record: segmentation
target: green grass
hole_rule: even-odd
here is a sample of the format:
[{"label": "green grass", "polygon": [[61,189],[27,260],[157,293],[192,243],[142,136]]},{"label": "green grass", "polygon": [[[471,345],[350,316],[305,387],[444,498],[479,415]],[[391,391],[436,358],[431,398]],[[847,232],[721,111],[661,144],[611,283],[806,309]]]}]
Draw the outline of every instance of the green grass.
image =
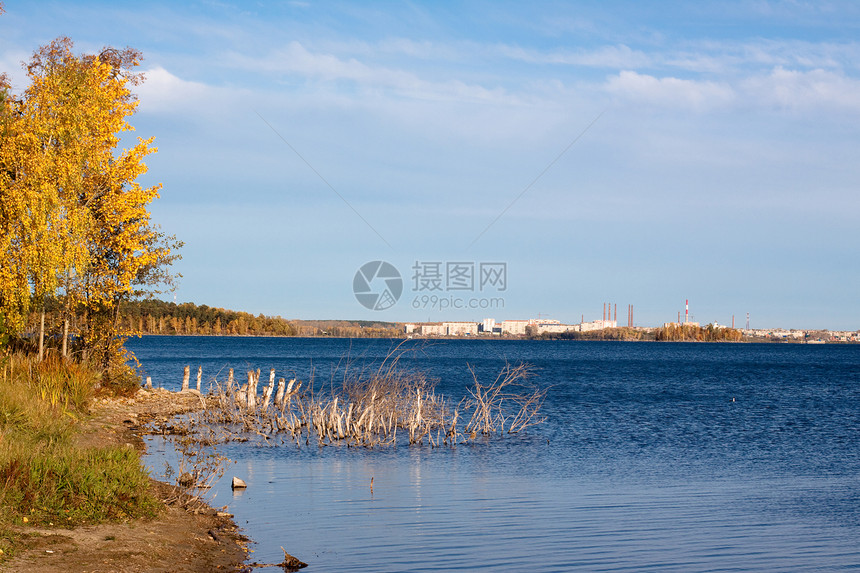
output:
[{"label": "green grass", "polygon": [[4,505],[13,509],[23,524],[23,517],[28,517],[28,523],[39,525],[73,525],[123,519],[154,513],[159,505],[148,493],[148,476],[141,468],[138,454],[133,449],[120,447],[80,450],[72,448],[55,447],[27,459],[18,458],[10,461],[0,475],[4,481]]},{"label": "green grass", "polygon": [[0,519],[0,562],[14,552],[17,533],[13,526],[63,526],[121,520],[154,515],[161,505],[149,492],[149,476],[141,465],[139,455],[134,449],[126,447],[78,448],[73,437],[87,415],[98,376],[84,366],[55,359],[39,364],[30,356],[15,355],[0,358]]}]

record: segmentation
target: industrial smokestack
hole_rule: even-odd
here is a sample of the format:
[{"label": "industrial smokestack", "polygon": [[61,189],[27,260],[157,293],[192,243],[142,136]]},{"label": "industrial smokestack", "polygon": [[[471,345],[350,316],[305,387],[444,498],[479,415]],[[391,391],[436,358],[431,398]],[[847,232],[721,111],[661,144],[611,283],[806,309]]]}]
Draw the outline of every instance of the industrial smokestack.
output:
[{"label": "industrial smokestack", "polygon": [[617,323],[617,303],[614,304],[613,321]]},{"label": "industrial smokestack", "polygon": [[688,299],[685,299],[685,320],[684,322],[686,325],[689,321],[689,304]]}]

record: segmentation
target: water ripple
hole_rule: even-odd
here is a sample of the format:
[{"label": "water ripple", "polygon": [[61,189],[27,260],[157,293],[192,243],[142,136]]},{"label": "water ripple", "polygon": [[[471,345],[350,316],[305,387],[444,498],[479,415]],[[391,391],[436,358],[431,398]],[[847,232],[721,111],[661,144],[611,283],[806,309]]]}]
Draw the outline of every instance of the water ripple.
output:
[{"label": "water ripple", "polygon": [[[248,481],[248,490],[234,497],[226,481],[216,486],[216,505],[227,504],[256,544],[256,560],[277,562],[281,545],[312,565],[307,571],[687,571],[811,571],[860,569],[860,347],[812,347],[780,345],[706,345],[455,341],[424,349],[410,364],[431,370],[443,392],[456,398],[468,382],[467,362],[482,376],[493,374],[504,360],[535,363],[542,383],[553,386],[545,407],[551,421],[529,434],[454,449],[404,448],[389,451],[285,446],[264,449],[236,443],[225,450],[237,463],[228,472]],[[300,370],[312,356],[316,365],[339,361],[348,347],[346,341],[275,339],[195,339],[141,340],[136,351],[145,368],[179,373],[195,356],[212,364]],[[387,347],[381,342],[352,341],[352,351],[370,360],[384,355]],[[153,443],[148,460],[160,468],[158,447]]]}]

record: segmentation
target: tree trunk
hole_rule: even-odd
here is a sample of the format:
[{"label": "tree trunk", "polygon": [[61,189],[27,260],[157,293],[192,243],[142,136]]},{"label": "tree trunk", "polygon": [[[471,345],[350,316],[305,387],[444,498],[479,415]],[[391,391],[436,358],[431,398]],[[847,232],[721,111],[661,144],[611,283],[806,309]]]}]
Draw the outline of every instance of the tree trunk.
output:
[{"label": "tree trunk", "polygon": [[43,307],[41,313],[39,343],[38,361],[41,362],[44,357],[44,340],[45,318],[45,312]]},{"label": "tree trunk", "polygon": [[64,359],[68,356],[68,335],[69,321],[68,316],[64,316],[64,325],[62,345],[62,355]]}]

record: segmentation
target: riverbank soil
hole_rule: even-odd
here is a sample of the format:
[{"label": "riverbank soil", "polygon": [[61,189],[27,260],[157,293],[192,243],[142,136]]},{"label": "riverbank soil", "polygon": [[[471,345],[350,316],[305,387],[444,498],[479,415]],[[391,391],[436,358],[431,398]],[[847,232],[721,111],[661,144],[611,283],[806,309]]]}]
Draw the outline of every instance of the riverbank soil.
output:
[{"label": "riverbank soil", "polygon": [[[72,528],[39,528],[23,525],[18,530],[21,538],[14,558],[0,565],[0,570],[11,572],[171,572],[182,573],[224,571],[246,571],[247,541],[228,514],[210,508],[194,511],[183,509],[180,504],[166,505],[156,518]],[[165,421],[174,415],[201,407],[201,397],[194,392],[175,393],[159,390],[141,390],[132,398],[99,399],[94,402],[92,416],[83,424],[78,438],[83,446],[125,445],[142,451],[145,447],[142,438],[146,423]],[[152,480],[152,491],[161,501],[171,497],[172,486]]]}]

